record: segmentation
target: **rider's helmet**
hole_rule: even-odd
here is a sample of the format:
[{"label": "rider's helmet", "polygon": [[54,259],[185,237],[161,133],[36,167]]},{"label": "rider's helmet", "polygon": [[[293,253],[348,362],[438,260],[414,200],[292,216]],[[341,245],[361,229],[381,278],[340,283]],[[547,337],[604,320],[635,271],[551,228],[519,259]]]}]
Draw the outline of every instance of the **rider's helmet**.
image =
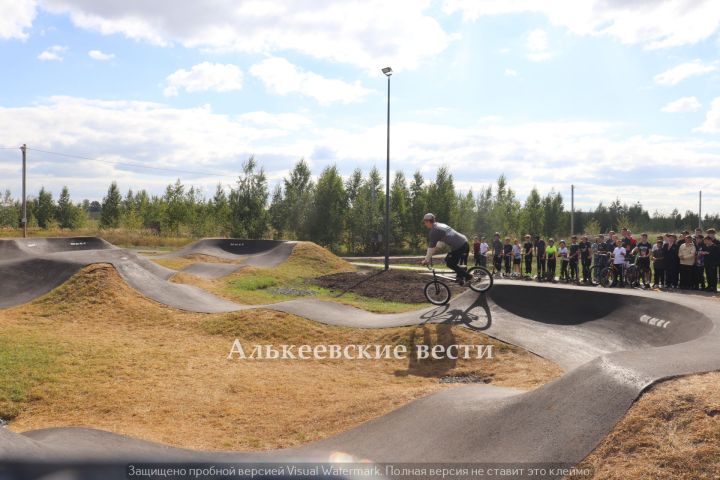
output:
[{"label": "rider's helmet", "polygon": [[423,221],[428,221],[435,222],[435,215],[431,213],[426,213],[423,218]]}]

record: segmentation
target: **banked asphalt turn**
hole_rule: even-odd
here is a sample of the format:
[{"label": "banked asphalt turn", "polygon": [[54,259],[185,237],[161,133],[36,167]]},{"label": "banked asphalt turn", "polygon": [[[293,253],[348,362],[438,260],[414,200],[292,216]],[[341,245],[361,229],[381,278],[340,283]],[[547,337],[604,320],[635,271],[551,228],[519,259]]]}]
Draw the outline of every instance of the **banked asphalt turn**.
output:
[{"label": "banked asphalt turn", "polygon": [[[176,448],[94,429],[70,427],[36,430],[19,434],[0,427],[0,462],[64,462],[215,461],[327,461],[339,452],[378,463],[422,462],[503,464],[510,463],[576,465],[594,449],[644,390],[662,379],[720,369],[720,305],[717,298],[628,291],[603,291],[580,287],[563,287],[499,281],[486,296],[469,291],[453,299],[449,305],[396,314],[375,314],[333,302],[301,299],[260,306],[237,305],[197,288],[167,281],[176,272],[94,237],[0,240],[0,308],[26,303],[56,288],[87,264],[111,263],[128,284],[148,298],[175,308],[206,313],[227,312],[258,307],[291,313],[323,323],[363,328],[376,328],[446,322],[458,323],[521,347],[558,363],[567,371],[561,378],[529,392],[481,384],[447,389],[412,402],[388,414],[332,437],[291,449],[262,452],[203,452]],[[170,255],[204,254],[230,259],[245,258],[243,265],[275,266],[289,257],[295,244],[290,242],[205,239]],[[208,266],[208,276],[221,274]]]}]

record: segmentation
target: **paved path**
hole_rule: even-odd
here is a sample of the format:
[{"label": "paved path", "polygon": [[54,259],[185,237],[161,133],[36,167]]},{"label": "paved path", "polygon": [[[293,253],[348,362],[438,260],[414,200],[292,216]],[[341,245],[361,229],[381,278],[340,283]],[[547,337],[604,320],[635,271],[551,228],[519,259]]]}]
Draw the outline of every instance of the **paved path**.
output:
[{"label": "paved path", "polygon": [[[229,452],[201,452],[178,449],[92,429],[58,428],[16,434],[0,427],[0,459],[32,458],[36,462],[61,459],[83,461],[90,459],[120,461],[160,460],[213,461],[327,460],[335,452],[344,452],[354,457],[379,462],[529,462],[574,465],[581,461],[608,433],[646,387],[658,381],[675,376],[720,369],[720,301],[716,298],[666,294],[657,292],[614,291],[498,280],[487,296],[468,291],[447,305],[398,314],[373,314],[349,306],[309,299],[294,300],[262,307],[293,313],[320,322],[364,328],[374,328],[437,322],[457,323],[520,346],[558,363],[567,371],[560,379],[528,392],[485,385],[464,386],[445,390],[410,403],[386,415],[329,438],[293,449],[255,453]],[[0,241],[0,307],[26,302],[60,284],[81,267],[94,262],[111,262],[130,285],[149,297],[178,308],[200,311],[226,311],[250,308],[221,300],[200,290],[166,282],[172,271],[98,240],[89,240],[83,245],[68,239],[39,241],[33,247],[18,241]]]}]

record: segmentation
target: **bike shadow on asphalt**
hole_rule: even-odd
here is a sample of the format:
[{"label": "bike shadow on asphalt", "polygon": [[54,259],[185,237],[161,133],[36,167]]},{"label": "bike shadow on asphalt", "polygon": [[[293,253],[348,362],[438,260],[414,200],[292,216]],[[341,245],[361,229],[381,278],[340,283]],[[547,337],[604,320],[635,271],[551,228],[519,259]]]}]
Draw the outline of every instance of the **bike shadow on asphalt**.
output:
[{"label": "bike shadow on asphalt", "polygon": [[464,309],[458,308],[451,308],[451,305],[440,306],[424,313],[420,318],[424,320],[423,324],[434,323],[456,325],[461,324],[472,330],[479,331],[483,331],[489,329],[492,324],[492,316],[490,308],[487,301],[486,293],[479,293],[472,303]]},{"label": "bike shadow on asphalt", "polygon": [[[457,343],[453,329],[457,325],[463,325],[474,331],[482,331],[488,329],[492,322],[490,310],[485,293],[479,293],[470,305],[465,308],[453,308],[449,305],[438,307],[425,313],[420,317],[424,320],[412,333],[409,339],[411,345],[422,344],[432,347],[439,344],[446,348]],[[449,357],[438,359],[426,358],[421,360],[415,355],[410,355],[407,369],[395,371],[395,375],[402,376],[441,377],[451,372],[457,366],[457,360]]]}]

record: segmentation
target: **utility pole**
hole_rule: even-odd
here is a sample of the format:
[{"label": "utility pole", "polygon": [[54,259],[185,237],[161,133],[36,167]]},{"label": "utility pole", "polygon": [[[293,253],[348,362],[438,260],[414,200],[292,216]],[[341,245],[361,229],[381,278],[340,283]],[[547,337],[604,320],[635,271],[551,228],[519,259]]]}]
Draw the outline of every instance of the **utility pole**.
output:
[{"label": "utility pole", "polygon": [[702,230],[703,227],[702,222],[702,190],[700,190],[699,193],[699,201],[698,220],[698,227]]},{"label": "utility pole", "polygon": [[571,235],[574,235],[574,206],[574,185],[575,184],[571,185],[571,226],[570,224],[571,231]]},{"label": "utility pole", "polygon": [[26,182],[26,156],[27,147],[25,143],[20,147],[22,154],[22,214],[23,236],[25,239],[27,236],[27,205]]}]

